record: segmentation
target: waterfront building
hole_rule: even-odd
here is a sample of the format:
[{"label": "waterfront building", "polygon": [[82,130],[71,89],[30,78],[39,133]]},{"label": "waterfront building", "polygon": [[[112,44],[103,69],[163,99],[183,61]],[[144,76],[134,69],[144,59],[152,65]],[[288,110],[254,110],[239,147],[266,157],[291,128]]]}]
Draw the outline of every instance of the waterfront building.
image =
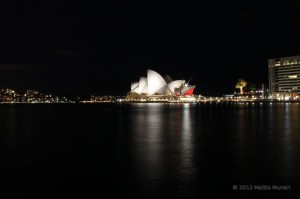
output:
[{"label": "waterfront building", "polygon": [[147,77],[140,77],[139,81],[137,82],[132,82],[131,85],[131,89],[130,93],[134,93],[140,95],[146,96],[161,95],[176,95],[178,96],[193,95],[194,87],[196,86],[191,86],[186,84],[185,80],[177,80],[173,81],[170,77],[171,76],[166,75],[166,78],[164,78],[158,73],[152,70],[148,69],[147,72]]},{"label": "waterfront building", "polygon": [[131,83],[131,91],[127,95],[127,99],[134,99],[150,101],[161,100],[165,100],[169,101],[173,97],[186,97],[192,97],[194,90],[195,86],[189,85],[183,80],[173,80],[170,76],[166,75],[165,78],[155,71],[148,69],[147,72],[147,77],[140,77],[138,81]]},{"label": "waterfront building", "polygon": [[278,58],[270,59],[268,60],[269,78],[269,89],[270,95],[272,98],[283,99],[298,99],[300,91],[300,55],[298,56],[294,56]]}]

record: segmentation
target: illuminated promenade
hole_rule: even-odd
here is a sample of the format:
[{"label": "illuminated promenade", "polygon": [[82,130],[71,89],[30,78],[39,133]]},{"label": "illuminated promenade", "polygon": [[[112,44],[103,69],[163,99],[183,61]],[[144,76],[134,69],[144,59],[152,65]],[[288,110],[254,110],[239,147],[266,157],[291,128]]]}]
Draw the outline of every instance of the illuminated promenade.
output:
[{"label": "illuminated promenade", "polygon": [[147,96],[138,98],[128,98],[124,96],[125,97],[112,97],[109,99],[105,99],[101,100],[101,98],[98,100],[83,100],[78,103],[293,103],[295,102],[299,104],[300,100],[288,99],[278,99],[256,98],[257,99],[249,98],[242,98],[214,97],[207,97],[199,95],[195,96],[184,96],[186,97],[180,96],[150,96],[152,97]]}]

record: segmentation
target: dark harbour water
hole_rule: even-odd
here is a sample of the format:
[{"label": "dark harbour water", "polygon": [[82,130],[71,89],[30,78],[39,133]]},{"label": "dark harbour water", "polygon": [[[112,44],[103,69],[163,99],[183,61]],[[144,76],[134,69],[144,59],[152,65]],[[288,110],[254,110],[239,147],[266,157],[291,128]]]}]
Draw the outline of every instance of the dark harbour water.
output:
[{"label": "dark harbour water", "polygon": [[[50,197],[115,198],[209,198],[215,196],[223,197],[250,198],[259,196],[285,198],[300,198],[300,104],[258,104],[150,104],[0,104],[0,198]],[[274,190],[273,185],[289,186],[288,190]],[[257,190],[263,186],[271,186],[271,190]],[[237,190],[232,189],[236,184]]]}]

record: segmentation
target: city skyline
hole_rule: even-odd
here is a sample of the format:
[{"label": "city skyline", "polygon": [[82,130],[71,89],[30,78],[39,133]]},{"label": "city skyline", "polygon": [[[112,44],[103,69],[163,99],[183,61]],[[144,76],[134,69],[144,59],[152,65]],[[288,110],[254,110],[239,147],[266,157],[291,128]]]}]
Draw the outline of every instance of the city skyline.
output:
[{"label": "city skyline", "polygon": [[129,82],[136,78],[148,68],[158,71],[163,75],[167,74],[178,79],[190,79],[190,83],[195,86],[195,93],[205,95],[221,95],[235,91],[235,82],[239,77],[258,84],[268,84],[268,60],[279,57],[295,56],[300,54],[300,42],[297,38],[300,32],[297,22],[300,17],[298,11],[300,4],[295,1],[287,1],[283,4],[274,3],[267,6],[256,3],[230,3],[224,2],[206,3],[199,5],[172,3],[142,3],[136,4],[111,2],[107,3],[88,1],[78,1],[74,3],[23,3],[17,4],[1,3],[2,30],[0,34],[1,38],[0,73],[0,88],[12,88],[17,90],[36,89],[42,91],[72,96],[98,94],[125,95],[130,89]]}]

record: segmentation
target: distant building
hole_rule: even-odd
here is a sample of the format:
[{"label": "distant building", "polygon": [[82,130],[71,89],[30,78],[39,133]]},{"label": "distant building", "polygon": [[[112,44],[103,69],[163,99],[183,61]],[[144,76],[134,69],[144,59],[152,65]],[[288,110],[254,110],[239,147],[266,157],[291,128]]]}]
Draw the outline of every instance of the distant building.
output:
[{"label": "distant building", "polygon": [[269,74],[269,88],[270,96],[274,98],[297,98],[299,97],[300,89],[300,54],[299,56],[295,56],[279,58],[270,59],[268,60]]},{"label": "distant building", "polygon": [[185,80],[177,80],[173,81],[167,74],[165,78],[164,78],[159,74],[156,72],[152,70],[148,69],[147,72],[147,77],[140,77],[139,81],[131,83],[131,90],[128,94],[128,97],[133,98],[131,97],[150,96],[189,96],[193,95],[194,90],[195,86],[193,86],[186,84]]}]

